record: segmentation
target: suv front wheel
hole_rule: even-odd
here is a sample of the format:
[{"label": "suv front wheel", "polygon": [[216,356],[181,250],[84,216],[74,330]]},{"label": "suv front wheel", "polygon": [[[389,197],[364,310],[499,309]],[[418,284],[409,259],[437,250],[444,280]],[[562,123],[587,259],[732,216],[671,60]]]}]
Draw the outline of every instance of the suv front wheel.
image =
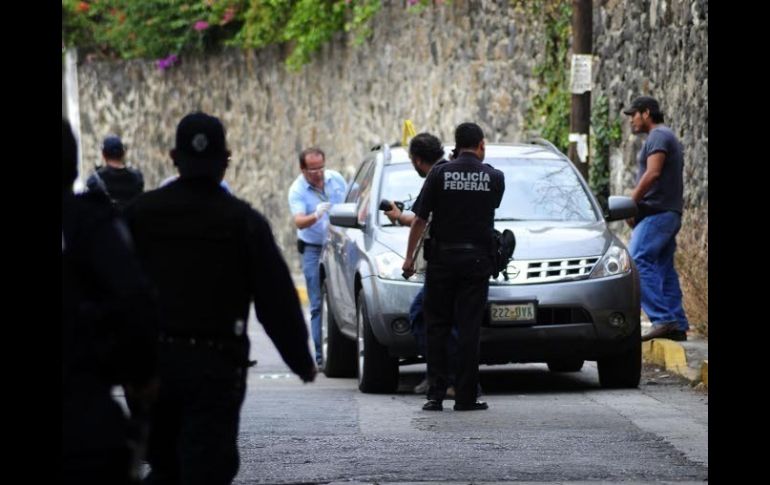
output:
[{"label": "suv front wheel", "polygon": [[355,343],[343,335],[339,329],[330,306],[327,282],[323,281],[321,289],[322,307],[321,316],[322,338],[322,358],[321,369],[327,377],[351,377],[355,375]]},{"label": "suv front wheel", "polygon": [[629,340],[629,345],[626,352],[610,357],[597,360],[597,363],[600,385],[605,388],[635,388],[639,385],[641,374],[641,363],[642,359],[640,330],[638,327],[637,330]]},{"label": "suv front wheel", "polygon": [[399,372],[398,360],[390,356],[386,347],[377,340],[372,330],[367,311],[363,290],[359,290],[357,297],[357,342],[358,380],[360,392],[369,393],[392,393],[397,392]]}]

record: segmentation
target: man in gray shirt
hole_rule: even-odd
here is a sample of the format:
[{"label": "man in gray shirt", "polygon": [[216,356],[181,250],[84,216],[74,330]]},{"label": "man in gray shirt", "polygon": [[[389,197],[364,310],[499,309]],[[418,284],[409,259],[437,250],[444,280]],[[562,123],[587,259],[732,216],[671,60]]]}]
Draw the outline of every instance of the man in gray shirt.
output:
[{"label": "man in gray shirt", "polygon": [[631,195],[639,207],[638,216],[627,221],[633,229],[629,249],[640,275],[642,307],[653,325],[653,329],[641,337],[644,342],[654,338],[665,338],[678,341],[685,341],[689,326],[682,304],[682,294],[677,273],[674,266],[675,238],[680,229],[683,206],[683,161],[682,146],[671,129],[663,124],[664,120],[657,101],[652,97],[643,96],[635,99],[624,113],[629,116],[633,134],[647,134],[647,138],[637,156],[638,171],[635,187]]}]

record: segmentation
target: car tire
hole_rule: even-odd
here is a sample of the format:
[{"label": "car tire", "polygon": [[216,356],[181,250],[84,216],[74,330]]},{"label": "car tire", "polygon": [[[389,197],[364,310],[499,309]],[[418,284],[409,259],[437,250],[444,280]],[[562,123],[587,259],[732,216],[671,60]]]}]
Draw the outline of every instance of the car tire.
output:
[{"label": "car tire", "polygon": [[359,390],[365,393],[393,393],[397,391],[398,386],[399,368],[397,359],[389,355],[387,348],[378,341],[372,330],[366,306],[363,290],[359,290],[357,298],[357,312],[356,316],[357,322],[357,374],[359,385]]},{"label": "car tire", "polygon": [[322,355],[321,370],[328,377],[355,377],[356,353],[356,343],[343,335],[336,322],[330,304],[327,284],[324,280],[321,287],[322,308],[321,313],[322,339]]},{"label": "car tire", "polygon": [[638,328],[634,335],[630,340],[626,352],[615,356],[598,359],[597,363],[600,385],[604,388],[637,388],[640,383],[642,362],[641,341],[640,329]]},{"label": "car tire", "polygon": [[546,362],[548,367],[551,372],[580,372],[584,364],[584,359],[559,359]]}]

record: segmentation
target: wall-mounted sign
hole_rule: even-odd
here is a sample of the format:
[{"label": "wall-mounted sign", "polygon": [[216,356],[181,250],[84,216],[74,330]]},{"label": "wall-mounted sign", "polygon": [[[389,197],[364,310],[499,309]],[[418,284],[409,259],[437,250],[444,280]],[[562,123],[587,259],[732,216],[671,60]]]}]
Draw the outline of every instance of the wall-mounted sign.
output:
[{"label": "wall-mounted sign", "polygon": [[590,54],[573,54],[570,73],[570,89],[572,94],[582,94],[591,90],[592,78],[592,66],[593,56]]}]

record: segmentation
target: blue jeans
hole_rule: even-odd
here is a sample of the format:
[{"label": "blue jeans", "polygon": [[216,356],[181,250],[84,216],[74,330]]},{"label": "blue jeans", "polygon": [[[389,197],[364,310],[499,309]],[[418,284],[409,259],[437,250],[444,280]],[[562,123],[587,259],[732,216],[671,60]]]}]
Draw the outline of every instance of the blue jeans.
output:
[{"label": "blue jeans", "polygon": [[321,349],[322,342],[321,327],[321,307],[322,303],[320,282],[319,265],[322,248],[311,246],[306,246],[302,258],[302,267],[306,282],[306,287],[310,304],[311,316],[311,331],[315,349],[316,361],[320,362],[322,350]]},{"label": "blue jeans", "polygon": [[[409,313],[409,317],[412,333],[417,343],[418,353],[427,358],[427,333],[423,313],[424,291],[425,291],[424,285],[415,297],[410,307]],[[447,349],[449,360],[449,368],[448,381],[449,385],[454,385],[455,381],[458,342],[458,333],[457,324],[453,325],[447,344]]]},{"label": "blue jeans", "polygon": [[641,305],[653,325],[676,323],[680,331],[688,331],[689,325],[682,304],[682,295],[678,275],[674,266],[674,255],[676,248],[675,238],[681,227],[681,215],[672,211],[646,216],[633,230],[629,247],[631,255],[639,271],[641,287]]}]

